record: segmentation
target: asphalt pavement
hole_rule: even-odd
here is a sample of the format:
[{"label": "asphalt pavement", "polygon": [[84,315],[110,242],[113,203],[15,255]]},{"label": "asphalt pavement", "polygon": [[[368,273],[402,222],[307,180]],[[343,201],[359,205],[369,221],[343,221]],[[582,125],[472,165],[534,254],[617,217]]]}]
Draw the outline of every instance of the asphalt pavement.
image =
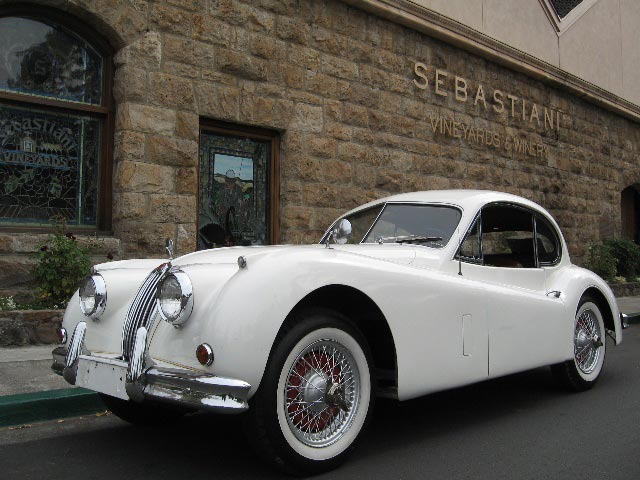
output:
[{"label": "asphalt pavement", "polygon": [[[358,450],[339,470],[315,478],[325,479],[510,479],[640,479],[640,324],[625,330],[623,344],[615,348],[609,339],[604,372],[594,390],[578,394],[567,393],[557,387],[547,367],[401,403],[385,400],[378,401],[372,423]],[[18,429],[0,428],[0,477],[4,480],[78,477],[95,479],[130,478],[156,480],[182,478],[282,478],[279,474],[265,467],[253,454],[242,434],[240,417],[194,415],[177,425],[154,428],[132,427],[111,415],[90,416],[37,424]]]}]

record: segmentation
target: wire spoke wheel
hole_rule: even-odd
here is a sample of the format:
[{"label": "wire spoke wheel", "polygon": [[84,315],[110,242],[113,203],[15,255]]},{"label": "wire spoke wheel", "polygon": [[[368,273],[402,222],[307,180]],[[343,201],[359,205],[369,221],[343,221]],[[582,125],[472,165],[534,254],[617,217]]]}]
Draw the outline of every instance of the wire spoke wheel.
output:
[{"label": "wire spoke wheel", "polygon": [[305,347],[297,356],[288,372],[284,394],[285,410],[289,427],[298,440],[311,447],[322,447],[330,445],[336,441],[349,429],[358,406],[360,394],[360,374],[355,360],[351,354],[342,344],[330,339],[321,339]]},{"label": "wire spoke wheel", "polygon": [[603,315],[601,308],[595,300],[586,294],[580,301],[574,319],[573,340],[573,358],[552,366],[552,372],[561,385],[572,391],[582,391],[592,388],[600,376],[604,363],[606,351],[605,337],[606,333]]},{"label": "wire spoke wheel", "polygon": [[574,355],[576,364],[581,371],[585,374],[589,374],[593,372],[598,364],[602,343],[602,333],[599,325],[595,317],[595,313],[590,309],[584,309],[579,315],[576,321],[574,336]]}]

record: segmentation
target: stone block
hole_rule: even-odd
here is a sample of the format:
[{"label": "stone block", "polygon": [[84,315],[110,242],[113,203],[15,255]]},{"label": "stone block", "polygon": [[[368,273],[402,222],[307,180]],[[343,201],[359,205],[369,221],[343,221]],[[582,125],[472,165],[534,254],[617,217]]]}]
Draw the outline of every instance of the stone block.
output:
[{"label": "stone block", "polygon": [[122,219],[144,219],[147,214],[147,195],[141,193],[129,192],[123,193],[115,193],[113,196],[113,217],[118,221]]},{"label": "stone block", "polygon": [[199,136],[199,119],[197,114],[180,111],[176,113],[176,118],[175,137],[191,140],[198,140]]},{"label": "stone block", "polygon": [[193,252],[197,250],[197,232],[195,223],[190,223],[186,224],[179,224],[177,229],[176,255],[182,255]]},{"label": "stone block", "polygon": [[304,132],[313,132],[318,133],[322,131],[323,127],[323,112],[322,107],[304,104],[295,104],[294,115],[292,119],[291,118],[290,128],[295,131]]},{"label": "stone block", "polygon": [[149,220],[153,222],[186,223],[191,222],[195,223],[197,215],[196,200],[196,195],[168,195],[152,194],[149,199]]},{"label": "stone block", "polygon": [[123,161],[118,164],[116,169],[114,190],[122,192],[150,192],[154,193],[163,192],[173,192],[175,183],[174,180],[174,171],[173,167],[136,162]]},{"label": "stone block", "polygon": [[116,115],[116,127],[118,130],[122,129],[164,135],[172,135],[175,129],[176,121],[176,114],[175,110],[139,104],[126,103],[119,106]]},{"label": "stone block", "polygon": [[322,55],[322,72],[329,75],[348,80],[358,80],[358,65],[351,61],[328,55]]},{"label": "stone block", "polygon": [[149,22],[161,32],[168,32],[181,35],[187,37],[191,35],[193,23],[193,14],[178,8],[166,5],[157,4],[151,6]]},{"label": "stone block", "polygon": [[160,68],[162,57],[162,41],[159,32],[155,31],[148,31],[135,41],[118,51],[114,58],[115,65],[131,64],[138,68],[143,68],[147,70]]},{"label": "stone block", "polygon": [[301,19],[289,17],[281,16],[277,18],[276,27],[276,33],[279,38],[303,45],[308,45],[311,37],[311,27],[308,23]]},{"label": "stone block", "polygon": [[150,94],[149,96],[151,103],[161,106],[184,110],[193,110],[195,102],[192,80],[183,78],[173,75],[152,72],[150,75]]},{"label": "stone block", "polygon": [[198,82],[196,86],[198,109],[200,115],[227,120],[238,120],[239,108],[240,91],[238,88],[202,82]]},{"label": "stone block", "polygon": [[35,280],[32,271],[37,262],[35,257],[24,255],[3,255],[0,259],[0,288],[14,288],[20,286],[31,286]]},{"label": "stone block", "polygon": [[353,174],[354,167],[349,163],[337,160],[327,160],[323,162],[324,177],[327,182],[343,184],[351,182]]},{"label": "stone block", "polygon": [[170,137],[158,136],[147,136],[145,147],[145,157],[148,162],[164,165],[183,166],[195,166],[198,162],[198,143],[194,140],[178,139]]},{"label": "stone block", "polygon": [[195,39],[208,43],[228,47],[230,44],[231,34],[231,30],[230,26],[219,19],[209,15],[203,15],[197,14],[193,16],[193,35]]},{"label": "stone block", "polygon": [[114,157],[117,163],[122,160],[135,161],[144,161],[145,155],[145,135],[141,133],[125,130],[116,131],[114,138]]},{"label": "stone block", "polygon": [[196,168],[178,168],[176,172],[176,187],[175,189],[177,194],[182,194],[197,195],[198,191],[198,176]]},{"label": "stone block", "polygon": [[247,54],[231,50],[219,49],[215,59],[217,68],[224,73],[251,80],[262,81],[267,81],[267,66],[264,60],[252,56]]},{"label": "stone block", "polygon": [[127,256],[133,257],[166,258],[165,241],[168,237],[175,240],[176,232],[176,225],[172,223],[157,223],[143,222],[135,220],[124,220],[117,223],[115,227],[117,236],[121,238],[123,250]]},{"label": "stone block", "polygon": [[335,207],[338,190],[335,185],[323,183],[313,183],[303,185],[303,202],[305,206],[322,207]]},{"label": "stone block", "polygon": [[118,102],[139,102],[143,103],[147,98],[149,91],[147,72],[143,69],[133,67],[128,64],[120,66],[117,70],[114,77],[113,92],[114,99]]},{"label": "stone block", "polygon": [[309,207],[295,206],[285,206],[282,210],[282,224],[283,228],[302,229],[309,228],[315,209]]}]

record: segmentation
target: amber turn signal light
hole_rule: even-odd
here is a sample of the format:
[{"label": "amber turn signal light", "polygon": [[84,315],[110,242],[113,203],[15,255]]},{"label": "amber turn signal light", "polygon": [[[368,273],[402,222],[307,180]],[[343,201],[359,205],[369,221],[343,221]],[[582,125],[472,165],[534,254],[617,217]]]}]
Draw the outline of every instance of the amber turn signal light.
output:
[{"label": "amber turn signal light", "polygon": [[56,332],[57,338],[59,344],[66,344],[67,338],[67,332],[65,328],[61,327],[59,328],[58,328]]},{"label": "amber turn signal light", "polygon": [[214,355],[211,347],[207,343],[203,343],[197,347],[196,352],[196,356],[200,364],[204,366],[209,366],[213,363],[214,359]]}]

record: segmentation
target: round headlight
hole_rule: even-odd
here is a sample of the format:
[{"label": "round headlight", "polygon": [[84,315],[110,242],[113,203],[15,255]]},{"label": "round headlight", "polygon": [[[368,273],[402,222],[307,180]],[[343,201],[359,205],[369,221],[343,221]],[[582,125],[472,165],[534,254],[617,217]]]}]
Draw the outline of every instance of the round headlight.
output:
[{"label": "round headlight", "polygon": [[96,319],[104,312],[106,305],[107,298],[106,285],[103,277],[99,274],[95,274],[84,278],[81,283],[79,289],[79,302],[82,313],[86,316]]},{"label": "round headlight", "polygon": [[160,284],[157,291],[157,304],[160,315],[166,321],[175,326],[182,325],[189,317],[193,308],[193,294],[191,282],[189,278],[184,272],[178,270],[169,273]]}]

